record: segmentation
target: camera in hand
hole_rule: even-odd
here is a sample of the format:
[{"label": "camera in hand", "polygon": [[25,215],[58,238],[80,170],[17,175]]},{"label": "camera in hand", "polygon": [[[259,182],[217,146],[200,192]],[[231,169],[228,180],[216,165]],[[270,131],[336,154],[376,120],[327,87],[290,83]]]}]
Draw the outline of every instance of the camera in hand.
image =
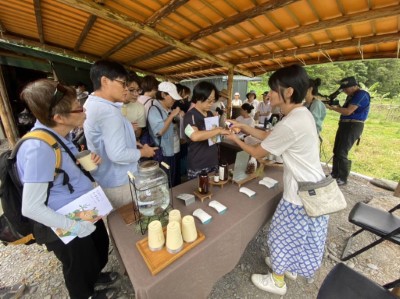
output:
[{"label": "camera in hand", "polygon": [[325,100],[323,100],[324,103],[329,105],[332,106],[339,106],[339,99],[338,101],[337,97],[343,90],[340,88],[328,96],[325,96]]},{"label": "camera in hand", "polygon": [[[175,116],[172,121],[172,123],[177,124],[175,123],[179,123],[179,116]],[[168,117],[171,113],[170,111],[168,114]]]}]

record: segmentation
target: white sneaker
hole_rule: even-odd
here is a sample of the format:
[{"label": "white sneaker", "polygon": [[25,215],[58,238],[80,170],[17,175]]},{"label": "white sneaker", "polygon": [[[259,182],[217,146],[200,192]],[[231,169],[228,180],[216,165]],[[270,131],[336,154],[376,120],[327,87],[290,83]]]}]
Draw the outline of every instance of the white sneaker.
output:
[{"label": "white sneaker", "polygon": [[271,273],[266,275],[258,274],[252,274],[251,279],[254,285],[258,288],[264,291],[283,296],[284,295],[286,294],[287,290],[286,282],[282,287],[277,287],[272,277]]},{"label": "white sneaker", "polygon": [[[289,272],[291,271],[287,271],[284,273],[285,277],[286,277],[291,280],[296,280],[297,278],[297,273]],[[270,260],[270,258],[268,255],[265,259],[265,262],[270,269],[272,270],[272,264]]]}]

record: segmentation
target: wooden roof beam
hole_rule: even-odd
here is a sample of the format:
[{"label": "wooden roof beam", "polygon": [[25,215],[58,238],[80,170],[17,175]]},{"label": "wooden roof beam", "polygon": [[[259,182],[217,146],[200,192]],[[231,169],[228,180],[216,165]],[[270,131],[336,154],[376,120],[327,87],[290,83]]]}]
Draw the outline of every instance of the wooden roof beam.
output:
[{"label": "wooden roof beam", "polygon": [[97,18],[96,16],[92,15],[91,14],[87,21],[83,30],[82,31],[74,48],[74,52],[78,52],[79,49],[83,42],[87,36],[89,32],[93,26]]},{"label": "wooden roof beam", "polygon": [[341,41],[300,48],[293,50],[285,51],[281,51],[268,54],[250,57],[230,61],[234,64],[242,64],[266,60],[289,57],[293,57],[296,55],[315,53],[321,51],[344,48],[349,47],[357,47],[360,45],[364,45],[381,43],[385,42],[398,41],[399,39],[399,33],[392,33],[394,34],[377,35],[377,36],[358,38],[354,38],[350,40]]},{"label": "wooden roof beam", "polygon": [[[331,61],[324,57],[321,58],[326,61],[321,62],[321,59],[305,60],[306,65],[311,65],[324,63],[339,62],[349,61],[356,60],[360,60],[360,55],[358,54],[356,55],[341,56],[335,57],[331,57]],[[396,59],[397,53],[396,51],[386,51],[388,52],[370,53],[364,53],[364,59],[378,59],[391,58]],[[263,65],[263,72],[259,72],[260,68],[253,68],[251,69],[254,73],[258,75],[262,74],[266,72],[274,71],[282,67],[285,67],[294,64],[300,64],[296,62],[290,62],[286,63],[282,63],[282,66],[276,64],[272,66],[267,66]]]},{"label": "wooden roof beam", "polygon": [[137,32],[135,32],[126,38],[125,38],[120,42],[117,44],[112,48],[102,55],[102,58],[105,59],[107,58],[132,42],[138,38],[141,34]]},{"label": "wooden roof beam", "polygon": [[6,27],[4,25],[1,21],[0,19],[0,33],[6,33],[7,31]]},{"label": "wooden roof beam", "polygon": [[168,62],[168,63],[160,65],[158,65],[152,68],[153,70],[157,70],[161,69],[175,66],[184,64],[192,61],[196,59],[197,58],[192,56],[190,57],[184,58],[180,60]]},{"label": "wooden roof beam", "polygon": [[[205,28],[195,33],[194,33],[182,40],[183,43],[188,44],[196,40],[212,34],[222,30],[231,26],[233,26],[244,21],[266,13],[268,11],[274,10],[290,4],[299,0],[272,0],[268,2],[258,5],[255,7],[225,19],[220,22]],[[158,50],[158,55],[164,54],[172,50],[170,46],[168,46]],[[153,56],[146,55],[135,58],[135,62],[143,61],[151,58]]]},{"label": "wooden roof beam", "polygon": [[267,12],[275,10],[284,7],[300,0],[271,0],[261,4],[242,12],[227,18],[220,22],[203,29],[200,31],[192,34],[184,39],[183,42],[190,43],[194,41],[215,33],[250,19],[254,18]]},{"label": "wooden roof beam", "polygon": [[[135,58],[127,62],[127,64],[136,64],[142,62],[155,56],[158,56],[164,54],[164,53],[175,49],[175,47],[173,46],[169,46],[149,52],[141,56]],[[166,52],[165,49],[168,49]]]},{"label": "wooden roof beam", "polygon": [[180,7],[188,2],[190,0],[171,0],[168,4],[164,6],[156,12],[149,18],[146,20],[145,24],[151,27],[154,27],[164,18],[172,13]]},{"label": "wooden roof beam", "polygon": [[39,40],[41,44],[44,44],[43,24],[42,19],[41,4],[41,0],[34,0],[34,8],[36,20],[37,29],[39,37]]},{"label": "wooden roof beam", "polygon": [[217,67],[215,68],[196,68],[177,73],[178,72],[172,73],[168,73],[168,77],[181,80],[183,79],[195,77],[199,76],[203,76],[205,72],[206,73],[209,74],[210,72],[213,76],[217,76],[218,74],[222,74],[227,75],[227,71],[225,68]]},{"label": "wooden roof beam", "polygon": [[57,1],[75,8],[100,17],[106,20],[137,31],[149,37],[177,48],[181,50],[203,59],[206,59],[214,63],[228,68],[233,67],[235,71],[249,77],[254,77],[253,73],[233,65],[226,61],[218,58],[206,52],[194,47],[185,44],[162,32],[158,31],[131,18],[121,13],[117,12],[105,7],[100,6],[92,2],[88,2],[83,0],[59,0]]},{"label": "wooden roof beam", "polygon": [[286,31],[266,36],[243,42],[237,44],[219,48],[210,52],[215,55],[222,54],[227,52],[239,50],[247,47],[258,46],[258,45],[279,40],[285,39],[312,32],[343,25],[350,23],[364,22],[367,20],[383,18],[398,15],[400,14],[400,6],[398,5],[382,8],[372,10],[339,17],[324,21],[302,26]]},{"label": "wooden roof beam", "polygon": [[[37,50],[57,55],[71,57],[72,59],[83,60],[85,62],[92,63],[102,58],[96,56],[79,54],[76,52],[62,48],[57,47],[48,45],[44,45],[36,41],[31,40],[27,39],[21,39],[21,37],[9,35],[10,34],[3,34],[0,41],[4,41],[15,45],[32,47]],[[150,72],[149,71],[137,68],[134,68],[135,71],[146,74],[150,74],[159,77],[163,77],[168,78],[167,76],[162,74]],[[127,68],[133,69],[131,66],[123,65]]]},{"label": "wooden roof beam", "polygon": [[[151,27],[155,27],[161,20],[177,9],[181,6],[188,2],[188,0],[171,0],[168,4],[164,6],[145,21],[145,24]],[[108,51],[102,56],[103,59],[107,58],[113,54],[129,44],[141,36],[142,34],[138,32],[135,32],[123,40]],[[139,62],[145,59],[138,59]]]},{"label": "wooden roof beam", "polygon": [[[306,47],[294,50],[277,52],[270,54],[256,56],[238,60],[230,61],[236,64],[242,64],[262,61],[265,60],[269,60],[273,61],[275,59],[295,57],[297,55],[306,55],[319,52],[320,50],[324,51],[334,49],[339,50],[337,49],[348,47],[357,47],[359,44],[364,45],[373,44],[385,42],[398,41],[398,33],[389,34],[363,38],[360,39],[356,38],[346,41],[335,42],[314,46]],[[203,71],[208,71],[219,68],[214,67],[199,67],[193,68],[186,72],[186,68],[176,70],[172,72],[164,73],[165,75],[174,77],[178,71],[180,75],[185,76],[185,74],[190,74]],[[379,56],[381,53],[364,53],[364,58],[368,56]],[[361,58],[359,54],[354,56],[350,56],[352,60]],[[331,58],[340,62],[343,56],[339,56],[339,58]],[[272,69],[277,69],[279,65],[274,68]],[[303,60],[307,63],[308,63],[308,60]],[[393,56],[388,57],[396,57],[393,53]],[[322,54],[321,57],[325,57]],[[382,56],[384,59],[386,56]]]}]

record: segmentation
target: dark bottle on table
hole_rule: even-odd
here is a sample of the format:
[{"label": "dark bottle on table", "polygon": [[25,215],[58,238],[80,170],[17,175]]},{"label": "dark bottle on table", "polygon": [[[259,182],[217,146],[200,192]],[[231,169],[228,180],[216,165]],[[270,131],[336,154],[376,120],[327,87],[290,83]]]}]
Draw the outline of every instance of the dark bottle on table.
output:
[{"label": "dark bottle on table", "polygon": [[198,181],[198,187],[199,193],[203,194],[207,194],[209,189],[209,180],[207,172],[203,171],[199,174]]},{"label": "dark bottle on table", "polygon": [[220,181],[224,181],[228,180],[228,171],[229,171],[228,167],[228,163],[226,162],[220,162],[219,167],[219,177]]},{"label": "dark bottle on table", "polygon": [[264,120],[263,128],[266,129],[267,127],[268,120],[266,116]]}]

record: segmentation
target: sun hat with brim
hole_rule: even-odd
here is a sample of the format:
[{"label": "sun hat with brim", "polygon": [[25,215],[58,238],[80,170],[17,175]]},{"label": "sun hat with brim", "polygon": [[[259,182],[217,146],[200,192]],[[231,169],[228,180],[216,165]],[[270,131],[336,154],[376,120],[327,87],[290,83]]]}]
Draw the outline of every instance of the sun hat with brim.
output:
[{"label": "sun hat with brim", "polygon": [[257,95],[255,91],[253,90],[252,90],[246,94],[246,98],[248,99],[250,94],[254,94],[256,100]]},{"label": "sun hat with brim", "polygon": [[158,90],[162,92],[168,93],[174,100],[181,100],[182,98],[178,93],[175,84],[174,84],[170,82],[161,82],[158,86]]},{"label": "sun hat with brim", "polygon": [[339,85],[340,83],[340,88],[342,89],[354,86],[358,86],[359,85],[355,77],[351,76],[352,77],[343,78],[345,79],[340,80]]},{"label": "sun hat with brim", "polygon": [[235,97],[236,95],[240,96],[240,93],[239,92],[235,92],[234,95]]},{"label": "sun hat with brim", "polygon": [[228,91],[226,89],[222,89],[219,93],[220,96],[226,98],[228,98]]}]

